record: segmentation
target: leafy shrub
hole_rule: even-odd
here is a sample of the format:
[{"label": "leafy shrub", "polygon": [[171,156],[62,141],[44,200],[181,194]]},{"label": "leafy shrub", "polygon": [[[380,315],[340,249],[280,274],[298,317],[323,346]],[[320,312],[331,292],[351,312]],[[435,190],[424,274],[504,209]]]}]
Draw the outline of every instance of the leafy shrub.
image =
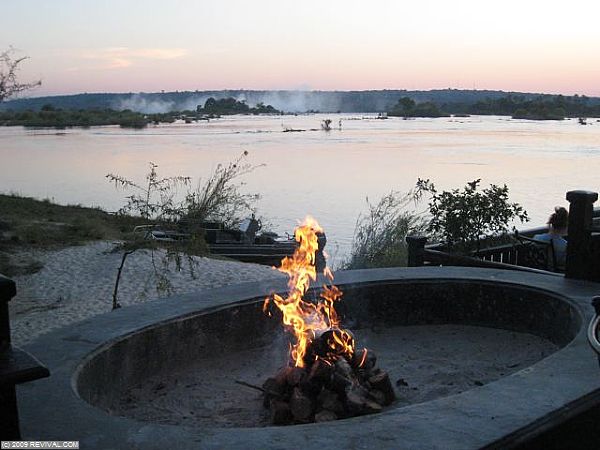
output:
[{"label": "leafy shrub", "polygon": [[478,189],[481,179],[470,182],[462,189],[438,192],[430,181],[418,179],[417,190],[422,193],[429,192],[431,197],[428,207],[431,218],[427,228],[429,232],[439,234],[448,246],[456,251],[465,252],[475,249],[479,251],[481,238],[485,235],[503,233],[508,231],[510,221],[517,219],[523,222],[528,221],[527,212],[517,203],[510,203],[508,199],[509,188],[505,185],[501,187],[493,184],[480,191]]}]

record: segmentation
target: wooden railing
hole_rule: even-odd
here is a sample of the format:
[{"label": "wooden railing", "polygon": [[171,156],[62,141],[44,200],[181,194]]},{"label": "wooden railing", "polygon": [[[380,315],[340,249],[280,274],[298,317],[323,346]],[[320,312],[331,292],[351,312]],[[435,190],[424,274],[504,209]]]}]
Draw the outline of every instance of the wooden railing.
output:
[{"label": "wooden railing", "polygon": [[[479,251],[464,255],[448,252],[444,245],[439,243],[427,244],[426,238],[419,236],[408,236],[407,240],[408,248],[408,266],[440,265],[497,268],[560,275],[548,269],[555,269],[548,259],[544,259],[543,250],[525,242],[521,242],[516,238],[505,244],[481,248]],[[569,191],[566,196],[570,204],[569,233],[567,251],[567,266],[565,270],[565,277],[600,281],[600,226],[595,225],[600,219],[600,208],[593,208],[593,204],[597,199],[597,193],[586,191]],[[520,236],[530,237],[547,231],[547,226],[519,231]]]},{"label": "wooden railing", "polygon": [[[560,276],[560,274],[545,270],[545,266],[532,264],[531,247],[517,241],[515,243],[496,246],[480,250],[477,254],[463,255],[447,252],[440,244],[426,245],[420,248],[411,245],[411,240],[416,238],[411,236],[406,238],[409,244],[409,266],[452,266],[477,267],[525,271],[539,273],[547,273]],[[414,248],[410,251],[411,246]]]}]

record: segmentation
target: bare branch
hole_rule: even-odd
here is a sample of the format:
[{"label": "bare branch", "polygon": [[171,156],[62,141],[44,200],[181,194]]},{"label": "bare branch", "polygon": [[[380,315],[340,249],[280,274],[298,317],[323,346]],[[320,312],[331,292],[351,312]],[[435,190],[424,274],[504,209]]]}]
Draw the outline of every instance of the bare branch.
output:
[{"label": "bare branch", "polygon": [[0,103],[9,98],[19,93],[41,85],[41,81],[40,80],[28,83],[19,83],[17,76],[19,66],[22,62],[30,58],[26,57],[14,58],[13,55],[15,51],[12,47],[0,53]]}]

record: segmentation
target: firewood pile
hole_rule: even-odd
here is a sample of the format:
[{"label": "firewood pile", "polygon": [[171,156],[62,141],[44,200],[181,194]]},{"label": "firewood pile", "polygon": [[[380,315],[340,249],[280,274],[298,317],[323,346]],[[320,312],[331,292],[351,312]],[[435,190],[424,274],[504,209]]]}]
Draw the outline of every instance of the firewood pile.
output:
[{"label": "firewood pile", "polygon": [[339,355],[335,359],[319,357],[319,353],[327,334],[326,332],[322,337],[313,341],[305,359],[307,363],[304,367],[284,367],[273,377],[267,378],[262,387],[264,394],[264,406],[270,409],[272,424],[283,425],[322,422],[379,412],[394,401],[396,396],[388,374],[376,366],[376,356],[372,351],[365,349],[357,350],[351,355]]},{"label": "firewood pile", "polygon": [[[388,374],[377,368],[375,354],[367,349],[357,350],[352,333],[339,327],[341,322],[333,305],[341,299],[342,291],[333,284],[333,273],[327,268],[323,250],[325,243],[324,231],[313,217],[307,216],[294,233],[298,246],[292,257],[285,257],[279,270],[289,275],[287,295],[273,294],[266,298],[263,307],[264,312],[272,317],[271,307],[279,309],[285,329],[293,334],[294,341],[290,347],[290,363],[273,377],[267,379],[261,389],[264,394],[264,406],[270,409],[272,424],[279,425],[328,421],[377,412],[394,401],[395,395]],[[317,273],[322,273],[331,285],[324,284],[317,297],[309,300],[302,298],[309,291],[310,281],[317,281]]]}]

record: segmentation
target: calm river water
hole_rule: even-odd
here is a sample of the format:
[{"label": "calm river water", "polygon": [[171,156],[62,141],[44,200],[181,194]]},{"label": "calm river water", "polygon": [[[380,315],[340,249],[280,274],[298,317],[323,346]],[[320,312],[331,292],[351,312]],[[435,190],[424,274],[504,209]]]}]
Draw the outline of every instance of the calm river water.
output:
[{"label": "calm river water", "polygon": [[[159,174],[164,176],[187,175],[197,180],[210,174],[218,163],[227,163],[247,149],[251,164],[266,164],[245,177],[245,191],[260,193],[259,214],[268,218],[276,232],[290,231],[309,212],[321,223],[327,232],[329,253],[338,261],[350,247],[357,216],[366,210],[365,197],[375,201],[391,190],[407,191],[419,177],[432,179],[440,190],[459,187],[476,178],[482,178],[482,185],[507,183],[511,200],[521,203],[531,216],[531,225],[543,224],[555,205],[566,205],[565,194],[570,189],[600,190],[600,121],[588,120],[591,125],[581,126],[574,120],[541,122],[512,120],[506,117],[479,117],[402,120],[398,118],[381,120],[363,115],[328,114],[273,117],[236,116],[194,124],[176,124],[155,126],[139,131],[109,127],[62,130],[29,130],[13,127],[0,128],[0,191],[52,199],[57,202],[99,206],[112,212],[123,205],[126,192],[117,190],[103,178],[109,171],[142,182],[150,160],[158,165]],[[320,121],[330,117],[335,127],[331,132],[320,131]],[[304,129],[308,131],[283,133],[284,128]],[[336,128],[341,118],[342,129]]]}]

